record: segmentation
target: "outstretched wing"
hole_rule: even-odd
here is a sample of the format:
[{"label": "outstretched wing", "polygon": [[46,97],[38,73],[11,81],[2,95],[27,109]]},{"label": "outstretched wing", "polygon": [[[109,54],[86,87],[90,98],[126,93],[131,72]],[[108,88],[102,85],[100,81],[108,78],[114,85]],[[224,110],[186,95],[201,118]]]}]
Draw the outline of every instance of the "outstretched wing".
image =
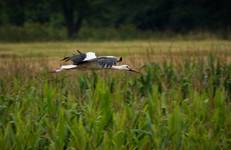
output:
[{"label": "outstretched wing", "polygon": [[84,63],[84,62],[92,60],[96,58],[96,56],[94,52],[91,52],[83,53],[79,51],[78,50],[79,54],[76,54],[72,56],[68,56],[62,59],[64,61],[72,61],[74,65],[78,65]]},{"label": "outstretched wing", "polygon": [[108,57],[101,57],[97,59],[97,64],[102,68],[110,68],[114,65],[116,65],[118,61],[117,58],[111,57],[112,58]]}]

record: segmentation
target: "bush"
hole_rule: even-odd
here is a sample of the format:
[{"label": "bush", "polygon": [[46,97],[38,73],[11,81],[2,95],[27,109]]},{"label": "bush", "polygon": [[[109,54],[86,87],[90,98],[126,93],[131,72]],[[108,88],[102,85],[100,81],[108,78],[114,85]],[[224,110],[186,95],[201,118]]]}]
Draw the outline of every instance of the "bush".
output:
[{"label": "bush", "polygon": [[[83,26],[80,31],[76,39],[73,40],[88,41],[92,41],[115,40],[144,40],[148,39],[159,40],[191,40],[212,39],[225,39],[227,40],[231,38],[227,33],[219,32],[212,32],[200,30],[193,31],[185,33],[177,33],[170,31],[142,31],[138,30],[132,25],[125,25],[118,28],[108,27],[95,27]],[[0,26],[0,41],[5,42],[14,42],[47,41],[60,41],[69,40],[66,33],[66,27],[58,26],[50,24],[26,23],[23,27],[9,26]]]},{"label": "bush", "polygon": [[10,26],[4,26],[0,27],[0,41],[10,42],[14,42],[33,41],[38,41],[57,40],[62,40],[66,39],[66,35],[65,30],[64,28],[58,28],[50,27],[49,25],[45,24],[35,24],[37,23],[29,24],[30,23],[26,24],[22,27]]}]

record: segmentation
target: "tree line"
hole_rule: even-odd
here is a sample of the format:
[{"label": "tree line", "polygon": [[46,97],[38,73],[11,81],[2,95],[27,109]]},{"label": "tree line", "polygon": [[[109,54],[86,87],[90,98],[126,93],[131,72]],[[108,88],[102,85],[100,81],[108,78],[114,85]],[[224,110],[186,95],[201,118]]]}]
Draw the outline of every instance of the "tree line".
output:
[{"label": "tree line", "polygon": [[157,31],[155,30],[162,31],[169,30],[177,32],[184,32],[197,29],[215,30],[213,29],[229,30],[231,25],[231,1],[225,0],[149,0],[73,0],[0,0],[0,26],[12,25],[13,26],[22,26],[26,23],[38,23],[43,24],[48,23],[52,23],[56,26],[66,27],[67,31],[68,37],[72,38],[77,37],[82,26],[103,27],[108,26],[106,27],[118,28],[124,25],[134,25],[137,30],[145,31],[146,30]]}]

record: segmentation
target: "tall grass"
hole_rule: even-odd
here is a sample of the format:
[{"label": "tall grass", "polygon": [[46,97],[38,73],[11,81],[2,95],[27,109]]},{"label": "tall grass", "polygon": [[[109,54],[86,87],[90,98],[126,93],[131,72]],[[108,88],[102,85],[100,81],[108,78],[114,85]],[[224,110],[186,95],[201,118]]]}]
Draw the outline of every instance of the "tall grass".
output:
[{"label": "tall grass", "polygon": [[26,71],[11,72],[6,76],[0,75],[0,145],[1,149],[199,149],[229,149],[231,146],[231,95],[231,65],[225,61],[219,59],[212,54],[205,59],[187,59],[183,60],[177,65],[169,60],[162,63],[152,63],[145,66],[142,75],[119,72],[84,72],[79,75],[75,72],[70,72],[62,73],[57,75],[49,74],[44,71],[29,76],[30,70]]}]

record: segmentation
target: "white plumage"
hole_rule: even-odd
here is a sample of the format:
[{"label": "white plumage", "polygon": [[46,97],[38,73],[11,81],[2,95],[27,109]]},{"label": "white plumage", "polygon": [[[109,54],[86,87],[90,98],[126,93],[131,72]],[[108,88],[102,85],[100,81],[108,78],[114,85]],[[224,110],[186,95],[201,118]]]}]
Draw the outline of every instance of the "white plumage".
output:
[{"label": "white plumage", "polygon": [[139,73],[127,65],[117,65],[118,63],[122,61],[122,57],[110,56],[101,56],[97,57],[94,52],[89,52],[83,53],[79,51],[77,52],[80,54],[76,54],[72,56],[68,56],[62,59],[64,61],[72,61],[73,64],[69,65],[63,65],[59,68],[51,72],[56,72],[54,73],[60,72],[64,70],[77,69],[77,68],[82,69],[109,69],[122,70],[135,72]]},{"label": "white plumage", "polygon": [[82,61],[86,61],[91,60],[96,58],[96,56],[94,52],[87,52],[86,54],[86,58]]}]

